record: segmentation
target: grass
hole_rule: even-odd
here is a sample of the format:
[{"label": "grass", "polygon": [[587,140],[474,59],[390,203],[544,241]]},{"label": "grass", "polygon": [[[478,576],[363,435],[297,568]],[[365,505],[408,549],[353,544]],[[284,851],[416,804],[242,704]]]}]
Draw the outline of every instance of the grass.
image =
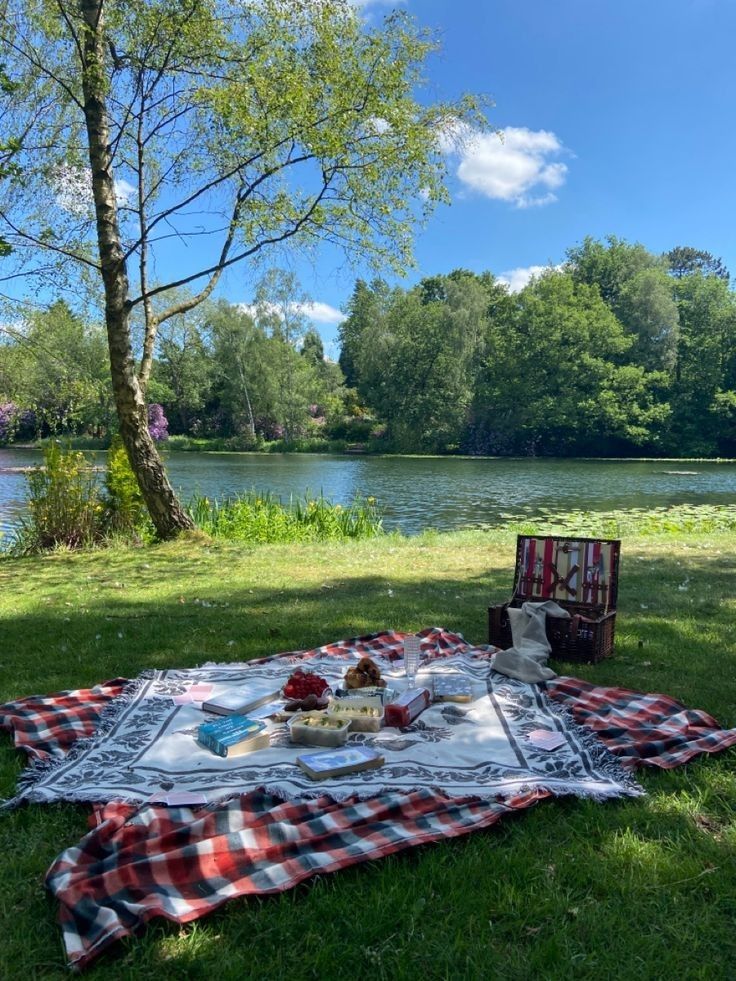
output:
[{"label": "grass", "polygon": [[[90,979],[275,978],[478,978],[734,979],[736,958],[736,781],[733,751],[668,773],[642,773],[648,797],[600,804],[574,800],[548,801],[490,830],[321,877],[281,896],[233,901],[203,921],[182,927],[155,920],[140,937],[120,943],[87,973]],[[389,627],[412,630],[435,624],[461,631],[470,641],[484,641],[486,606],[507,596],[512,581],[514,534],[491,531],[370,539],[356,542],[247,546],[216,540],[0,561],[0,699],[79,686],[148,668],[247,658]],[[608,684],[667,693],[736,727],[734,616],[736,612],[736,533],[723,531],[695,535],[680,531],[624,539],[616,657],[596,666],[556,666],[561,670]],[[1,978],[68,977],[52,903],[43,890],[43,873],[59,851],[86,833],[86,811],[78,806],[25,807],[0,817]],[[0,741],[0,794],[11,795],[23,762],[4,736]]]},{"label": "grass", "polygon": [[356,497],[348,507],[334,504],[322,496],[291,499],[288,505],[274,495],[253,491],[220,501],[196,495],[187,505],[197,529],[215,538],[251,544],[310,542],[374,537],[382,533],[382,522],[375,498]]}]

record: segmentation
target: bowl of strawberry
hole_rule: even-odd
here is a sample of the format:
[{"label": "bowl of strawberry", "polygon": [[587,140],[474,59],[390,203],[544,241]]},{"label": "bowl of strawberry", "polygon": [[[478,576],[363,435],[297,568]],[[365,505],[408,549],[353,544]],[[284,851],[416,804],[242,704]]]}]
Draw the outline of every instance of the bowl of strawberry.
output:
[{"label": "bowl of strawberry", "polygon": [[330,691],[330,686],[326,680],[314,672],[306,671],[302,668],[297,668],[289,677],[282,691],[283,697],[287,700],[283,711],[290,712],[307,711],[326,708]]}]

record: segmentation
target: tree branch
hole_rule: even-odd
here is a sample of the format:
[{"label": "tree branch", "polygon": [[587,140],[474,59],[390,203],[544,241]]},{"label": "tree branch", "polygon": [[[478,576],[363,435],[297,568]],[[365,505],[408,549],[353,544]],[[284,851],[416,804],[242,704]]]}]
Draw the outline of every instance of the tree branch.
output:
[{"label": "tree branch", "polygon": [[[297,234],[310,220],[316,209],[321,202],[327,190],[329,185],[323,184],[321,190],[315,197],[309,208],[294,224],[291,228],[278,235],[265,238],[249,248],[209,268],[190,275],[181,279],[156,288],[148,294],[152,298],[157,295],[188,284],[196,280],[215,273],[220,274],[226,268],[255,254],[265,247],[283,242]],[[143,297],[139,297],[129,303],[129,309],[141,302]],[[167,317],[175,314],[167,312]]]},{"label": "tree branch", "polygon": [[24,232],[15,225],[4,211],[0,209],[0,220],[4,221],[16,236],[44,249],[60,254],[85,264],[100,272],[101,267],[99,264],[88,258],[72,251],[46,242],[32,235],[28,232]]},{"label": "tree branch", "polygon": [[204,288],[195,296],[175,304],[155,319],[158,326],[172,317],[192,309],[209,297],[220,279],[223,270],[227,264],[227,259],[235,234],[240,213],[246,197],[239,193],[236,198],[226,239],[221,250],[219,263],[212,271],[210,279]]},{"label": "tree branch", "polygon": [[7,37],[0,35],[0,42],[5,44],[45,76],[61,87],[74,104],[82,111],[84,111],[83,103],[79,100],[69,85],[48,68],[36,57],[36,53],[32,46],[30,46],[32,54],[15,44]]}]

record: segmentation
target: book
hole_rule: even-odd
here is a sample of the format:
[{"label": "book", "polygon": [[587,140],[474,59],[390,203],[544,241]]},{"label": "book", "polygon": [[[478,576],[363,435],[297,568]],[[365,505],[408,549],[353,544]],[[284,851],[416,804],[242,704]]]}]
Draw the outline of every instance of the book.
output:
[{"label": "book", "polygon": [[526,735],[527,740],[537,747],[548,751],[552,751],[567,742],[563,733],[544,729],[536,729]]},{"label": "book", "polygon": [[364,746],[350,746],[339,750],[331,750],[298,756],[296,762],[311,779],[316,780],[344,775],[380,767],[385,763],[384,757],[376,751]]},{"label": "book", "polygon": [[432,680],[433,698],[434,702],[469,702],[473,700],[472,682],[467,678],[459,674],[435,675]]},{"label": "book", "polygon": [[265,731],[266,723],[241,716],[234,716],[199,725],[198,729],[197,740],[201,746],[222,757],[233,757],[268,747],[270,743],[269,733]]},{"label": "book", "polygon": [[244,715],[256,708],[275,699],[279,693],[279,688],[274,686],[274,681],[253,681],[246,686],[230,689],[202,703],[202,711],[222,715]]}]

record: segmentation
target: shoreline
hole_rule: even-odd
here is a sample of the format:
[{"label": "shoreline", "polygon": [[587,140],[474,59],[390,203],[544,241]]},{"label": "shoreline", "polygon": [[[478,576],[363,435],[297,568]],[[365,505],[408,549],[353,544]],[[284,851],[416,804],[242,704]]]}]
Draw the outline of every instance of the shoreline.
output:
[{"label": "shoreline", "polygon": [[[235,455],[252,457],[295,456],[317,457],[322,456],[352,458],[357,456],[384,459],[458,460],[469,461],[511,461],[558,462],[565,461],[611,463],[670,463],[735,464],[736,457],[686,457],[625,456],[620,457],[600,456],[540,456],[444,454],[408,454],[366,451],[359,453],[348,450],[321,450],[317,451],[299,450],[244,450],[201,447],[180,447],[175,445],[168,447],[164,444],[160,447],[167,453],[181,453],[223,455]],[[42,452],[44,444],[17,443],[0,446],[0,452],[18,450]],[[83,452],[106,452],[108,446],[89,447],[75,446],[72,438],[70,449],[79,449]]]}]

